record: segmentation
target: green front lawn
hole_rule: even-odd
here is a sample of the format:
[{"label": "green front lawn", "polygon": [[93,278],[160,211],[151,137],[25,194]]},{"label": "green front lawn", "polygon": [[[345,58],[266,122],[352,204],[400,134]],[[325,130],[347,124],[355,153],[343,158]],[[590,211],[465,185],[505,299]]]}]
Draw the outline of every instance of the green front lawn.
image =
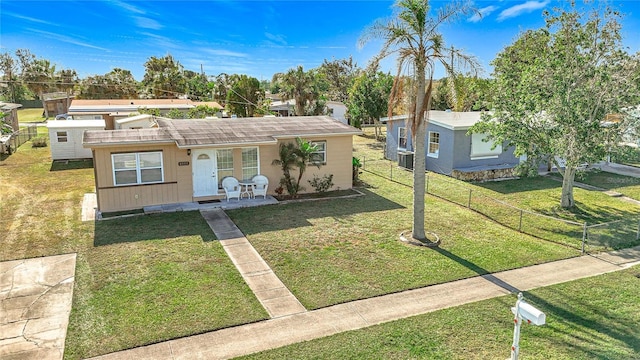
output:
[{"label": "green front lawn", "polygon": [[[94,191],[93,169],[85,166],[52,164],[48,148],[33,148],[27,142],[14,154],[0,160],[1,233],[0,260],[10,260],[74,252],[78,253],[73,304],[65,351],[66,359],[83,358],[178,337],[264,319],[267,315],[239,275],[198,212],[149,215],[87,223],[80,222],[80,205],[84,194]],[[412,247],[398,241],[399,233],[411,228],[412,191],[408,187],[365,172],[362,177],[365,196],[347,199],[332,199],[234,210],[227,212],[290,290],[310,309],[329,305],[578,255],[577,250],[513,231],[463,207],[430,195],[426,200],[427,228],[440,236],[443,245],[436,249]],[[356,136],[356,147],[380,151],[379,143]],[[602,207],[613,213],[630,211],[618,200]],[[510,192],[514,201],[526,190]],[[588,203],[589,207],[601,207],[600,203]],[[537,196],[541,197],[549,189],[543,188]],[[494,190],[475,187],[479,192]]]},{"label": "green front lawn", "polygon": [[636,200],[640,200],[640,178],[630,177],[602,171],[591,171],[583,173],[583,176],[576,178],[576,181],[621,193]]},{"label": "green front lawn", "polygon": [[275,272],[307,308],[315,308],[463,278],[580,255],[578,251],[513,231],[464,208],[430,196],[426,202],[427,229],[439,235],[443,244],[436,249],[411,246],[399,241],[399,233],[411,229],[411,209],[412,193],[409,188],[364,172],[361,177],[369,186],[361,190],[367,195],[356,198],[292,204],[228,211],[229,215]]},{"label": "green front lawn", "polygon": [[18,109],[18,119],[20,123],[42,122],[46,120],[43,116],[43,108],[28,108],[26,109]]},{"label": "green front lawn", "polygon": [[[247,356],[241,359],[454,359],[505,359],[509,357],[513,334],[513,316],[509,309],[515,304],[516,296],[511,295],[456,307],[336,335]],[[640,357],[640,313],[638,309],[640,267],[538,289],[525,293],[525,299],[546,314],[546,325],[538,326],[523,324],[521,330],[520,359],[557,360],[619,360],[636,359]]]}]

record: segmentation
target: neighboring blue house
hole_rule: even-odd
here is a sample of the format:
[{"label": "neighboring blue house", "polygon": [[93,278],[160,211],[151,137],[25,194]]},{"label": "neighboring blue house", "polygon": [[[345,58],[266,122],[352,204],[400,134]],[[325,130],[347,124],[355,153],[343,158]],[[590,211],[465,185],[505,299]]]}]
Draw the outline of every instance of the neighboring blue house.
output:
[{"label": "neighboring blue house", "polygon": [[[443,174],[467,181],[475,181],[509,177],[513,176],[513,169],[521,161],[513,153],[513,148],[507,148],[505,144],[499,145],[493,148],[494,142],[485,142],[486,134],[477,134],[467,135],[468,129],[480,120],[481,112],[428,111],[429,120],[425,142],[426,170]],[[410,131],[406,126],[407,115],[402,115],[389,118],[382,118],[381,122],[386,124],[387,131],[385,153],[387,159],[397,161],[400,166],[411,168],[413,164],[413,155],[414,151]]]}]

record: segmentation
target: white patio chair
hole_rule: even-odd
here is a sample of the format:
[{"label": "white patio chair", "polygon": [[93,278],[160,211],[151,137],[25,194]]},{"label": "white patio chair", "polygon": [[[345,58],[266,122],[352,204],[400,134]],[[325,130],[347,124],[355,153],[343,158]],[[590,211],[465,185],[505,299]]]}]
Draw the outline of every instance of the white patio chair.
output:
[{"label": "white patio chair", "polygon": [[262,196],[266,199],[268,184],[269,181],[267,177],[263,175],[257,175],[252,178],[253,185],[252,183],[252,190],[254,197],[258,196]]},{"label": "white patio chair", "polygon": [[222,186],[224,190],[226,197],[228,203],[230,198],[236,198],[240,201],[241,188],[237,179],[231,176],[225,177],[222,181]]}]

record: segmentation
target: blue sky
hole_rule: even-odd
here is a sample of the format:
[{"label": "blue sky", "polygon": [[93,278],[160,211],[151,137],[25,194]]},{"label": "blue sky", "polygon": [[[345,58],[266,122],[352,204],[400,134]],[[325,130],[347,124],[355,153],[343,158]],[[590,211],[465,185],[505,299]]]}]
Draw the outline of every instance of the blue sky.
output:
[{"label": "blue sky", "polygon": [[[151,56],[173,55],[187,70],[200,71],[201,65],[207,75],[228,74],[246,74],[261,79],[270,79],[273,74],[300,65],[307,69],[317,67],[325,60],[351,57],[362,67],[380,50],[380,42],[371,42],[361,49],[356,45],[365,28],[377,19],[390,17],[393,1],[381,0],[332,1],[290,0],[214,0],[180,1],[92,0],[66,1],[1,0],[0,5],[0,51],[13,53],[17,48],[29,48],[33,54],[53,61],[57,69],[74,68],[81,77],[106,73],[117,67],[131,70],[139,81],[144,73],[144,62]],[[475,0],[475,6],[484,14],[483,18],[468,18],[442,29],[447,42],[477,57],[485,68],[485,77],[492,72],[489,64],[502,49],[513,42],[521,31],[543,27],[542,11],[561,4],[560,0]],[[612,1],[614,6],[626,14],[623,23],[623,35],[631,53],[640,51],[640,0]],[[390,59],[383,63],[384,71],[391,71],[395,63]],[[431,1],[433,9],[441,6],[447,1]]]}]

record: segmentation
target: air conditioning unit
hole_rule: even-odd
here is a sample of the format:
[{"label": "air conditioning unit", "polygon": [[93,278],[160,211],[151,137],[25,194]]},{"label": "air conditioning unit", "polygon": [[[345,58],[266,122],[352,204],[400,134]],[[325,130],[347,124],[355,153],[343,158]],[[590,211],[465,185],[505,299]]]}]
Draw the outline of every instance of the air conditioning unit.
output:
[{"label": "air conditioning unit", "polygon": [[408,169],[413,169],[413,158],[414,154],[411,152],[402,151],[398,152],[398,166]]}]

